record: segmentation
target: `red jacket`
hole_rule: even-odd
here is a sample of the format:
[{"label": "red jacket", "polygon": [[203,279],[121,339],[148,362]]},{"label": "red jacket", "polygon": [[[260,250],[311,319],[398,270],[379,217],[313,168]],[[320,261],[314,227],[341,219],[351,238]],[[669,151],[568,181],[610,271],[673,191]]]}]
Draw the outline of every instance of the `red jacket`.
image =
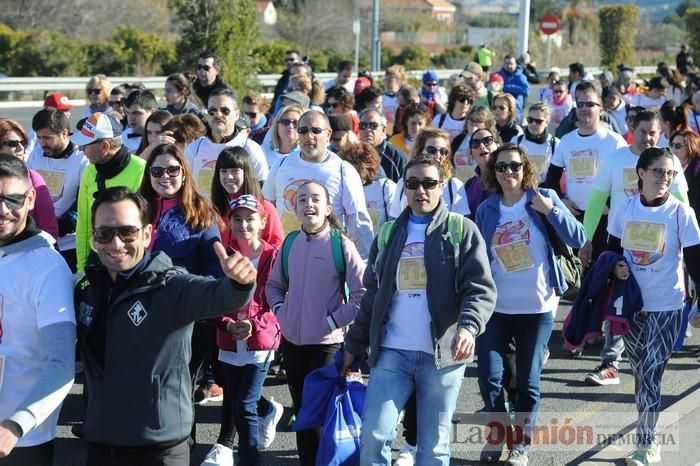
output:
[{"label": "red jacket", "polygon": [[[249,318],[252,324],[252,336],[246,340],[249,350],[274,350],[278,348],[281,335],[280,326],[275,315],[269,307],[265,294],[265,286],[279,249],[262,240],[263,248],[258,264],[257,271],[256,289],[249,305]],[[228,351],[237,351],[236,341],[226,330],[227,323],[236,320],[238,309],[216,318],[217,333],[216,338],[217,346],[221,349]]]}]

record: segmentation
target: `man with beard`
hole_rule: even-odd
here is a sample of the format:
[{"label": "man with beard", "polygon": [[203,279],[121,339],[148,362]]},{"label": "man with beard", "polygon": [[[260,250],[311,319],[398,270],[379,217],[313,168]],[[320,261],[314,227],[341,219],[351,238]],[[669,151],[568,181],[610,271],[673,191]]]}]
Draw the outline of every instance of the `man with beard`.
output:
[{"label": "man with beard", "polygon": [[241,131],[237,129],[236,124],[240,117],[240,111],[238,107],[236,94],[230,89],[222,88],[212,92],[207,103],[207,135],[195,140],[186,147],[184,153],[189,162],[192,169],[192,175],[201,193],[210,196],[215,164],[218,157],[222,150],[227,147],[243,147],[250,157],[257,178],[260,183],[264,182],[268,175],[268,168],[265,155],[260,145],[248,137],[248,131]]},{"label": "man with beard", "polygon": [[76,238],[75,233],[77,218],[77,205],[78,191],[82,174],[88,163],[87,159],[81,150],[69,138],[69,121],[64,112],[54,109],[44,109],[36,113],[32,121],[32,127],[37,136],[42,152],[33,151],[27,162],[28,166],[40,173],[46,182],[51,195],[59,228],[57,247],[74,273],[76,269]]}]

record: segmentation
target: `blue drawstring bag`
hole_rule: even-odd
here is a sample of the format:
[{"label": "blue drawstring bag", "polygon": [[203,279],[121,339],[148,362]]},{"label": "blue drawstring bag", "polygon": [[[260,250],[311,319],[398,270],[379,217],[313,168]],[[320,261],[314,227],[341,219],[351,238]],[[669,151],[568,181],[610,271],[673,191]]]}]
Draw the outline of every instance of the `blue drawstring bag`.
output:
[{"label": "blue drawstring bag", "polygon": [[362,422],[361,417],[367,387],[360,381],[346,381],[343,376],[336,387],[326,412],[326,421],[322,429],[316,461],[316,466],[360,466],[360,438]]}]

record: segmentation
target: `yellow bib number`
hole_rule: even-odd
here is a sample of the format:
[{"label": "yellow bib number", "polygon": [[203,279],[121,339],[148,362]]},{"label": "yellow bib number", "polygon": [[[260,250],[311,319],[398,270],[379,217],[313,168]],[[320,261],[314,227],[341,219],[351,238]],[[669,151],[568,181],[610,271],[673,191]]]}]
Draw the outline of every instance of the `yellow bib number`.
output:
[{"label": "yellow bib number", "polygon": [[52,198],[58,198],[62,193],[64,185],[64,179],[65,175],[64,172],[58,171],[41,170],[37,170],[44,180],[46,184]]},{"label": "yellow bib number", "polygon": [[596,157],[592,155],[578,155],[571,157],[570,164],[568,168],[569,174],[572,178],[591,178],[595,176],[596,168]]},{"label": "yellow bib number", "polygon": [[210,197],[212,183],[214,174],[214,170],[207,168],[203,168],[199,171],[198,180],[198,187],[201,193],[209,197]]},{"label": "yellow bib number", "polygon": [[520,240],[509,244],[494,246],[497,257],[505,272],[509,273],[532,268],[534,265],[527,242],[523,240]]},{"label": "yellow bib number", "polygon": [[423,257],[400,258],[398,269],[398,291],[422,290],[426,290],[427,280],[427,273],[426,271]]},{"label": "yellow bib number", "polygon": [[622,245],[624,249],[638,251],[662,253],[665,239],[665,224],[647,222],[633,221],[626,222],[623,234]]},{"label": "yellow bib number", "polygon": [[545,172],[546,156],[544,155],[533,155],[528,157],[533,161],[533,163],[537,174],[540,175]]}]

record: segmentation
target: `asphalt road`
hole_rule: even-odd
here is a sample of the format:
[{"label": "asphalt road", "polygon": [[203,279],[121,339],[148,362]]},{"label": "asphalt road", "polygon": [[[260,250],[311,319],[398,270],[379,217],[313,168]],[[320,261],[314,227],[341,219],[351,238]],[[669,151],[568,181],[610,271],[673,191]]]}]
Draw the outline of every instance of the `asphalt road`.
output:
[{"label": "asphalt road", "polygon": [[[584,375],[598,364],[599,346],[588,347],[581,358],[572,360],[562,348],[560,328],[568,309],[560,305],[554,332],[550,341],[551,356],[542,374],[540,421],[551,426],[554,418],[561,426],[566,423],[576,426],[609,426],[605,432],[612,433],[630,431],[629,425],[635,417],[633,381],[628,364],[623,362],[620,373],[621,385],[594,388],[583,383]],[[694,353],[700,346],[700,330],[694,336],[686,340],[686,348],[671,359],[664,378],[663,393],[663,409],[700,388],[699,364]],[[286,385],[268,376],[263,394],[280,402],[286,407],[284,416],[278,427],[278,434],[270,449],[262,453],[262,465],[297,465],[295,437],[287,426],[291,401]],[[76,384],[64,404],[59,423],[56,466],[78,466],[84,464],[85,444],[71,434],[70,427],[80,420],[82,411],[81,397],[82,385]],[[683,418],[681,435],[676,436],[667,456],[674,466],[693,466],[700,461],[700,447],[698,441],[697,426],[700,421],[700,410],[697,409]],[[592,457],[598,449],[572,445],[559,444],[534,446],[530,454],[530,464],[536,466],[578,465]],[[218,435],[221,403],[197,407],[197,437],[199,443],[192,452],[192,465],[199,465]],[[452,465],[477,465],[480,444],[468,444],[469,426],[456,424],[454,435]],[[460,394],[457,412],[467,416],[481,409],[483,405],[479,396],[474,363],[469,366]],[[403,439],[399,434],[394,444],[395,454],[402,445]],[[624,461],[613,463],[595,461],[597,465],[616,464],[623,465]]]}]

